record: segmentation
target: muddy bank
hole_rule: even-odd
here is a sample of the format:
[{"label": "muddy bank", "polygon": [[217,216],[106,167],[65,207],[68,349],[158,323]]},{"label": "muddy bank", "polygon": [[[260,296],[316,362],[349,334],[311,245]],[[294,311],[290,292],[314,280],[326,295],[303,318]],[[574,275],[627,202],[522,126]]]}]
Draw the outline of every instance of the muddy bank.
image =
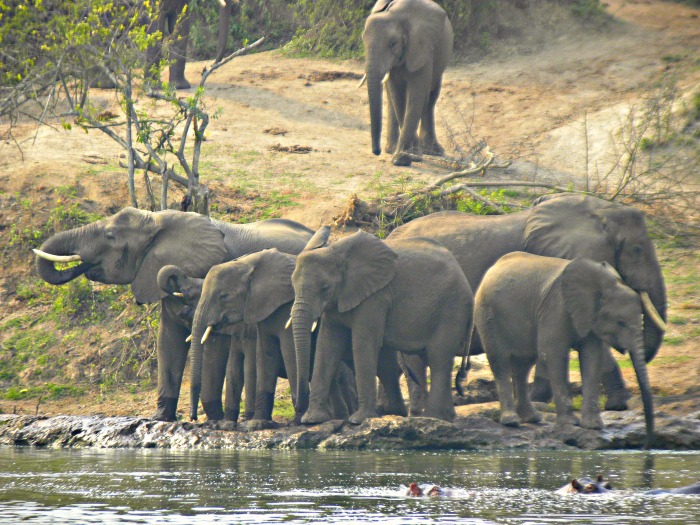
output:
[{"label": "muddy bank", "polygon": [[[51,417],[37,416],[0,415],[0,445],[60,448],[166,448],[189,449],[320,449],[409,450],[450,449],[459,450],[528,449],[567,449],[574,448],[590,450],[642,448],[644,440],[644,422],[641,413],[635,411],[602,413],[606,428],[600,432],[576,427],[558,428],[554,425],[554,414],[546,414],[544,423],[537,425],[525,425],[519,428],[506,428],[484,413],[468,415],[458,406],[458,417],[453,424],[430,418],[406,418],[391,416],[369,420],[356,427],[338,420],[314,426],[284,426],[272,424],[275,428],[255,429],[251,423],[232,424],[223,422],[215,423],[160,422],[138,417],[60,416]],[[657,415],[655,448],[674,450],[700,450],[700,411],[681,417]]]}]

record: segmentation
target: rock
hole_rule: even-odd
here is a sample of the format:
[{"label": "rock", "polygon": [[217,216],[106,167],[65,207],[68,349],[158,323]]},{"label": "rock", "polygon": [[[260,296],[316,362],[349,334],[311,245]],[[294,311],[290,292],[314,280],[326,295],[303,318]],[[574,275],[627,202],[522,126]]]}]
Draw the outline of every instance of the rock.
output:
[{"label": "rock", "polygon": [[[432,418],[389,416],[367,420],[357,427],[337,419],[315,426],[245,423],[237,426],[230,422],[207,422],[199,424],[184,422],[164,422],[135,417],[75,416],[38,416],[0,415],[0,445],[60,448],[163,448],[186,449],[318,449],[425,450],[546,449],[568,449],[572,447],[589,450],[642,448],[645,440],[644,418],[640,411],[602,412],[605,429],[598,431],[572,426],[557,427],[555,414],[546,413],[542,424],[524,424],[517,428],[506,427],[497,422],[499,411],[498,403],[457,407],[458,417],[452,423]],[[654,448],[677,450],[700,450],[700,412],[694,412],[684,417],[677,417],[657,414]]]}]

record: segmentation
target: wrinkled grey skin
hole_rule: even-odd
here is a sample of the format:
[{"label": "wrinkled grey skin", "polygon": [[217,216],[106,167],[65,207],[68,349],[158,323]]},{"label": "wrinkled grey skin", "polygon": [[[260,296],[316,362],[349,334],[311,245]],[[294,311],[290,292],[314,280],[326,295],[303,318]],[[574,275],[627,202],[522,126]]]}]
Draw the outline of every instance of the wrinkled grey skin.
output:
[{"label": "wrinkled grey skin", "polygon": [[[568,259],[584,257],[600,262],[605,261],[614,267],[628,286],[638,292],[647,292],[662,318],[666,320],[666,294],[664,281],[654,248],[646,229],[643,214],[638,210],[592,197],[563,194],[541,199],[537,205],[525,211],[501,216],[476,216],[460,212],[440,212],[414,220],[396,229],[388,238],[429,237],[442,243],[454,254],[473,289],[477,289],[487,269],[506,253],[520,251]],[[615,359],[606,351],[603,366],[603,385],[607,398],[605,409],[610,410],[625,410],[629,396]],[[645,314],[644,323],[645,360],[650,361],[659,349],[664,334]],[[548,402],[552,394],[547,381],[546,367],[537,365],[532,400]],[[477,330],[472,339],[471,355],[483,353]],[[408,357],[409,364],[415,372],[415,366]]]},{"label": "wrinkled grey skin", "polygon": [[[217,413],[216,406],[211,407],[212,399],[215,405],[220,403],[220,392],[212,391],[223,383],[221,361],[225,358],[215,353],[229,347],[229,353],[226,362],[226,372],[224,414],[226,420],[237,421],[240,414],[240,405],[244,385],[251,385],[255,384],[256,370],[255,364],[256,334],[254,329],[241,324],[234,327],[224,327],[214,333],[205,345],[216,348],[207,353],[207,362],[203,366],[212,372],[206,383],[207,389],[202,397],[208,400],[208,413]],[[177,266],[167,265],[158,272],[157,281],[162,290],[169,294],[174,300],[169,302],[172,316],[192,331],[194,315],[200,300],[204,279],[190,278]],[[244,419],[252,419],[255,409],[255,388],[246,388]]]},{"label": "wrinkled grey skin", "polygon": [[[46,241],[39,249],[43,252],[59,256],[80,255],[82,263],[68,270],[57,270],[54,263],[40,256],[36,260],[37,271],[44,280],[55,285],[63,284],[84,274],[88,279],[108,284],[130,284],[136,301],[143,304],[161,300],[161,319],[158,338],[158,403],[155,419],[174,420],[183,372],[189,344],[185,342],[190,333],[189,328],[179,320],[173,311],[179,308],[178,301],[160,288],[157,281],[157,274],[162,267],[169,264],[179,266],[187,276],[203,278],[212,266],[263,249],[275,247],[284,252],[299,253],[314,233],[299,223],[278,219],[274,219],[248,224],[233,224],[215,220],[198,214],[173,211],[149,212],[132,208],[125,208],[112,216],[85,226],[56,234]],[[229,340],[212,341],[212,356],[219,356],[221,370],[225,370],[229,347]],[[212,413],[207,415],[213,419],[220,419],[224,416],[221,401],[222,384],[211,391],[218,391],[217,398],[202,400],[210,403]]]},{"label": "wrinkled grey skin", "polygon": [[580,426],[599,430],[604,426],[599,413],[599,392],[602,359],[609,345],[623,353],[629,352],[639,384],[645,414],[648,448],[653,440],[653,403],[644,355],[641,300],[636,292],[624,284],[606,263],[597,263],[587,259],[568,260],[535,255],[523,252],[515,252],[506,255],[487,271],[475,296],[475,322],[496,381],[501,408],[501,424],[517,427],[520,422],[539,422],[543,416],[532,408],[528,393],[528,375],[537,360],[546,362],[557,411],[557,424],[579,424],[578,418],[573,414],[569,386],[569,351],[571,347],[579,352],[583,392]]},{"label": "wrinkled grey skin", "polygon": [[[291,328],[286,328],[294,298],[291,276],[295,268],[296,256],[269,249],[212,267],[204,281],[202,298],[196,309],[190,355],[192,364],[192,420],[197,418],[196,408],[199,402],[196,385],[207,385],[212,370],[202,365],[203,353],[201,338],[207,327],[212,326],[215,333],[229,328],[244,325],[255,327],[257,331],[256,378],[246,378],[246,385],[255,385],[255,411],[252,419],[271,421],[277,377],[289,378],[293,402],[296,408],[297,372],[293,335]],[[334,418],[346,418],[350,412],[340,391],[335,387],[331,392]],[[351,405],[353,411],[357,408]]]},{"label": "wrinkled grey skin", "polygon": [[[431,0],[380,0],[374,7],[366,22],[363,38],[366,55],[366,77],[370,108],[372,150],[375,155],[381,154],[382,103],[383,79],[388,72],[389,76],[386,86],[389,102],[389,126],[385,151],[394,155],[392,161],[396,165],[408,166],[412,163],[407,151],[416,150],[437,155],[443,154],[444,150],[436,139],[434,110],[440,92],[443,73],[451,56],[453,44],[453,32],[451,24],[444,10]],[[420,122],[420,136],[416,135]]]},{"label": "wrinkled grey skin", "polygon": [[367,418],[376,417],[376,376],[380,377],[390,399],[390,406],[405,411],[395,375],[395,351],[417,355],[431,368],[431,386],[424,415],[449,420],[454,418],[450,379],[453,357],[468,345],[472,326],[472,292],[461,270],[450,252],[437,243],[423,238],[385,242],[372,235],[360,231],[325,247],[315,242],[316,236],[299,256],[292,278],[295,294],[292,315],[300,389],[297,398],[301,407],[305,405],[304,379],[309,373],[309,334],[313,321],[322,318],[309,397],[309,407],[302,419],[303,423],[320,423],[331,417],[323,408],[323,400],[327,398],[333,374],[342,358],[351,353],[355,367],[359,408],[348,420],[357,425]]}]

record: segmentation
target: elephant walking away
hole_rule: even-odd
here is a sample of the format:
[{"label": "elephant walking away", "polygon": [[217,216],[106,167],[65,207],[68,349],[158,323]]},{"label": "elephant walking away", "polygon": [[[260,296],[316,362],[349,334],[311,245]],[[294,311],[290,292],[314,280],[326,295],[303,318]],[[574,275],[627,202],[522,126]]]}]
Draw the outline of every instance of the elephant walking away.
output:
[{"label": "elephant walking away", "polygon": [[[296,256],[269,249],[245,256],[213,267],[204,281],[202,296],[194,316],[191,356],[192,388],[191,393],[192,419],[196,419],[200,388],[205,387],[210,382],[208,376],[217,372],[203,363],[203,347],[202,340],[207,338],[210,330],[217,332],[239,326],[251,326],[257,329],[256,377],[250,378],[246,376],[246,393],[249,385],[255,388],[255,411],[253,420],[271,420],[277,377],[289,378],[293,402],[296,408],[297,370],[293,335],[288,323],[294,295],[291,278],[296,262]],[[349,382],[338,378],[332,388],[329,407],[335,418],[345,419],[357,409],[356,394],[340,389]],[[297,412],[297,421],[303,414]],[[339,375],[346,372],[339,370]]]},{"label": "elephant walking away", "polygon": [[601,362],[609,344],[622,353],[629,352],[639,384],[645,415],[647,436],[646,447],[652,446],[654,424],[653,401],[645,363],[642,326],[642,304],[638,294],[622,282],[618,275],[609,265],[585,259],[568,260],[516,252],[505,255],[487,271],[475,297],[475,322],[496,382],[501,409],[500,422],[505,425],[516,426],[521,422],[540,422],[542,415],[534,410],[529,398],[527,378],[537,359],[546,362],[556,405],[558,424],[579,424],[578,418],[573,414],[569,386],[569,351],[572,347],[579,352],[583,392],[580,425],[585,428],[600,429],[604,426],[599,413],[599,387],[601,379]]},{"label": "elephant walking away", "polygon": [[[161,301],[161,318],[158,337],[158,399],[155,419],[174,420],[189,345],[186,340],[190,334],[190,328],[178,318],[179,299],[170,295],[158,285],[157,276],[162,267],[171,264],[180,267],[186,275],[196,278],[203,278],[212,266],[268,248],[275,248],[287,253],[300,253],[314,232],[297,222],[280,219],[271,219],[248,224],[234,224],[212,219],[202,215],[171,210],[151,212],[126,207],[112,216],[81,227],[59,233],[51,237],[35,252],[37,256],[36,265],[39,275],[50,284],[61,285],[84,274],[90,280],[108,284],[130,284],[136,301],[141,304]],[[216,347],[212,354],[220,356],[223,370],[229,351],[228,341],[218,337],[211,345]],[[220,398],[222,385],[218,385],[217,401],[203,398],[203,402],[211,402],[213,420],[223,413]],[[56,269],[55,263],[76,262],[76,266],[61,270]]]},{"label": "elephant walking away", "polygon": [[[378,0],[367,19],[363,35],[363,40],[366,52],[366,78],[370,108],[372,150],[375,155],[381,154],[382,106],[382,92],[385,84],[389,103],[388,132],[385,151],[393,155],[392,164],[403,166],[411,165],[410,152],[421,152],[440,156],[445,151],[437,140],[435,129],[435,106],[440,93],[443,74],[450,58],[453,46],[453,29],[445,11],[436,3],[430,0]],[[420,135],[417,130],[420,122]]]},{"label": "elephant walking away", "polygon": [[[472,291],[453,255],[440,244],[426,239],[406,239],[385,242],[370,234],[360,231],[326,247],[315,241],[318,232],[298,257],[292,280],[295,292],[292,319],[297,356],[299,391],[297,398],[302,407],[308,394],[309,407],[302,419],[303,423],[319,423],[331,418],[322,405],[330,390],[330,381],[342,357],[351,352],[356,374],[359,408],[350,418],[351,423],[358,424],[368,417],[376,417],[376,376],[380,377],[389,397],[402,403],[395,370],[395,352],[419,354],[431,369],[431,383],[424,415],[451,421],[455,415],[451,392],[452,357],[468,346],[472,327]],[[304,389],[309,372],[310,333],[314,322],[321,317],[313,375],[309,395]]]},{"label": "elephant walking away", "polygon": [[[665,330],[666,308],[666,294],[664,280],[655,250],[647,231],[643,215],[639,210],[588,196],[567,195],[551,197],[524,211],[500,216],[477,216],[455,211],[435,213],[412,221],[394,230],[387,240],[415,237],[426,237],[437,240],[453,253],[473,289],[477,290],[486,271],[502,256],[510,252],[519,251],[571,260],[584,257],[600,262],[606,261],[614,267],[627,285],[640,294],[644,307],[644,349],[647,362],[655,356],[661,344]],[[603,357],[603,385],[607,398],[605,409],[610,410],[625,410],[630,395],[625,387],[619,368],[607,351]],[[546,368],[537,365],[533,401],[548,401],[551,397]],[[478,330],[475,330],[470,355],[483,353]]]}]

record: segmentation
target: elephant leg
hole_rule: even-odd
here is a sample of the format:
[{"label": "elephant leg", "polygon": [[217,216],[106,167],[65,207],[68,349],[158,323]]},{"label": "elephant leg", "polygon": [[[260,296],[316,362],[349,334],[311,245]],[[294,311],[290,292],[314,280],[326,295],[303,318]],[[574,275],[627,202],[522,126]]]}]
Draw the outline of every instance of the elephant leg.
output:
[{"label": "elephant leg", "polygon": [[549,376],[545,360],[539,359],[536,364],[535,371],[535,375],[530,396],[531,401],[548,403],[552,398],[552,392],[549,380]]},{"label": "elephant leg", "polygon": [[528,376],[534,364],[534,359],[526,359],[513,357],[511,361],[513,384],[515,393],[516,405],[516,411],[522,422],[533,423],[539,423],[542,419],[542,415],[533,408],[528,393]]},{"label": "elephant leg", "polygon": [[241,342],[238,338],[233,338],[228,360],[226,374],[225,419],[231,421],[235,422],[239,419],[244,380],[244,353],[241,347]]},{"label": "elephant leg", "polygon": [[179,21],[173,31],[173,40],[171,46],[171,60],[175,60],[170,65],[169,77],[170,83],[178,89],[187,89],[191,87],[190,83],[185,79],[185,69],[190,30],[191,26],[191,16],[189,6],[187,6],[187,10],[184,15],[181,15],[182,10],[180,9],[177,14]]},{"label": "elephant leg", "polygon": [[225,5],[219,7],[219,18],[217,44],[217,54],[215,62],[219,62],[224,58],[226,51],[226,47],[230,26],[230,21],[233,13],[234,5],[234,0],[225,0]]},{"label": "elephant leg", "polygon": [[400,123],[401,127],[397,149],[392,160],[393,164],[399,166],[409,166],[412,162],[409,154],[418,144],[416,139],[417,135],[418,125],[426,102],[429,94],[428,89],[428,83],[424,78],[428,73],[424,72],[407,83],[406,101],[406,105],[403,122]]},{"label": "elephant leg", "polygon": [[229,336],[220,334],[213,334],[205,344],[205,348],[203,354],[203,363],[202,367],[203,371],[201,399],[203,409],[209,420],[220,420],[224,418],[224,413],[222,401],[222,393],[224,384],[227,361],[229,358],[229,352],[231,344],[231,339]]},{"label": "elephant leg", "polygon": [[553,393],[557,414],[557,424],[562,425],[568,424],[579,425],[579,421],[573,410],[570,393],[569,384],[569,354],[570,352],[568,343],[563,344],[550,342],[545,338],[540,335],[538,342],[538,349],[545,349],[539,353],[540,361],[545,360]]},{"label": "elephant leg", "polygon": [[[256,365],[257,379],[255,398],[255,412],[252,419],[261,420],[271,420],[274,403],[274,398],[276,389],[278,373],[280,367],[281,357],[277,340],[274,336],[258,332],[257,341]],[[246,384],[246,397],[248,389]],[[246,399],[246,408],[248,403]]]},{"label": "elephant leg", "polygon": [[[147,48],[146,55],[146,69],[147,67],[146,77],[155,83],[158,89],[160,86],[160,79],[155,70],[162,56],[162,40],[159,40]],[[152,21],[147,29],[149,35],[157,31],[161,33],[163,39],[169,34],[168,27],[173,14],[164,9],[159,14],[156,20]]]},{"label": "elephant leg", "polygon": [[[257,380],[256,353],[257,341],[257,337],[254,338],[248,335],[244,335],[242,339],[242,343],[244,358],[244,375],[245,403],[244,420],[252,419],[255,413]],[[274,373],[278,370],[277,362],[275,364]]]},{"label": "elephant leg", "polygon": [[[297,385],[297,372],[295,348],[294,345],[292,331],[290,330],[285,330],[285,333],[279,337],[279,344],[284,365],[286,371],[291,393],[292,402],[296,412],[297,401],[296,403]],[[301,414],[296,413],[295,420],[300,422]]]},{"label": "elephant leg", "polygon": [[301,421],[306,424],[313,423],[321,423],[332,419],[328,402],[332,382],[340,362],[341,356],[346,352],[347,339],[343,328],[325,320],[320,325],[310,387],[309,400],[309,406]]},{"label": "elephant leg", "polygon": [[[353,424],[361,424],[364,419],[378,417],[376,409],[376,399],[377,389],[376,382],[379,354],[383,338],[384,326],[379,327],[374,323],[365,322],[353,327],[352,334],[352,349],[355,366],[359,406],[357,411],[350,416],[349,421]],[[385,316],[377,316],[385,320]],[[388,387],[387,394],[391,395]]]},{"label": "elephant leg", "polygon": [[177,419],[176,412],[182,379],[186,361],[189,344],[185,341],[190,331],[175,320],[161,302],[161,321],[158,336],[157,363],[158,367],[158,385],[157,410],[153,417],[154,420],[173,421]]},{"label": "elephant leg", "polygon": [[507,350],[508,346],[507,343],[497,343],[495,340],[488,343],[487,357],[490,367],[495,379],[501,410],[500,423],[506,426],[519,426],[520,420],[516,412],[514,394],[512,380],[512,372],[510,356]]},{"label": "elephant leg", "polygon": [[628,409],[627,401],[631,396],[626,386],[619,367],[616,360],[612,356],[610,349],[606,349],[602,357],[602,383],[604,392],[607,397],[605,405],[605,410],[609,410],[620,411]]},{"label": "elephant leg", "polygon": [[603,422],[599,412],[599,405],[601,374],[602,357],[604,352],[609,354],[608,350],[602,342],[598,340],[589,340],[584,342],[583,346],[579,352],[579,358],[581,365],[582,384],[583,396],[581,411],[581,426],[585,428],[596,429],[603,429]]},{"label": "elephant leg", "polygon": [[452,370],[454,362],[454,357],[458,350],[454,344],[455,336],[454,331],[444,329],[438,331],[426,348],[427,362],[430,369],[431,381],[424,416],[434,417],[448,421],[452,421],[456,415],[452,395]]},{"label": "elephant leg", "polygon": [[441,89],[441,78],[437,88],[430,93],[428,100],[421,117],[421,123],[419,139],[419,143],[423,153],[433,155],[444,155],[444,148],[438,143],[435,128],[435,115],[434,117],[435,108]]},{"label": "elephant leg", "polygon": [[407,416],[407,412],[400,386],[401,369],[399,365],[397,351],[381,348],[378,360],[377,374],[386,396],[385,404],[383,407],[383,413],[391,415]]},{"label": "elephant leg", "polygon": [[358,400],[355,376],[353,369],[347,362],[341,360],[336,376],[340,390],[344,398],[345,404],[348,409],[349,414],[354,413],[358,408]]},{"label": "elephant leg", "polygon": [[400,129],[399,123],[403,121],[403,117],[405,110],[405,84],[402,90],[397,82],[390,79],[386,85],[387,98],[389,103],[388,130],[385,148],[386,153],[392,154],[395,153],[399,137]]},{"label": "elephant leg", "polygon": [[427,399],[427,366],[424,360],[418,355],[408,355],[402,354],[399,360],[402,369],[408,386],[410,403],[410,416],[421,416],[426,407]]}]

